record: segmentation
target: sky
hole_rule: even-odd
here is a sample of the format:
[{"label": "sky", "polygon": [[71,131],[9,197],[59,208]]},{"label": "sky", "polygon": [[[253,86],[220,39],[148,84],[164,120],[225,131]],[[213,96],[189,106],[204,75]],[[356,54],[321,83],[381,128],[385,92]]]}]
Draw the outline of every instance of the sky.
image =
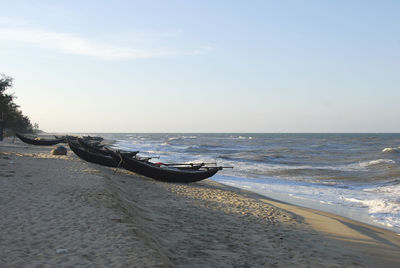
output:
[{"label": "sky", "polygon": [[400,132],[400,1],[365,1],[359,0],[273,1],[195,0],[125,1],[81,0],[37,1],[0,0],[0,72],[15,79],[12,91],[18,97],[15,101],[26,115],[43,130],[51,132],[339,132]]}]

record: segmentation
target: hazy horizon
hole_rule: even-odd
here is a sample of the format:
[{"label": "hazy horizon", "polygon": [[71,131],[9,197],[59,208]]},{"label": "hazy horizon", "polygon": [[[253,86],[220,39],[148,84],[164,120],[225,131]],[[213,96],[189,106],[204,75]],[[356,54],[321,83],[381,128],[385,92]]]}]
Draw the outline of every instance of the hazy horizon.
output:
[{"label": "hazy horizon", "polygon": [[64,131],[66,132],[58,131],[60,132],[54,131],[46,131],[40,130],[44,133],[56,133],[79,134],[234,134],[238,135],[267,134],[299,134],[303,135],[312,134],[325,134],[334,135],[349,134],[349,135],[353,134],[357,135],[368,134],[374,135],[375,134],[379,135],[381,134],[386,135],[395,134],[400,134],[400,132],[78,132],[72,132]]},{"label": "hazy horizon", "polygon": [[17,97],[16,101],[25,115],[47,132],[120,133],[394,133],[399,132],[400,98],[400,45],[399,18],[400,1],[253,1],[249,2],[229,1],[112,1],[2,1],[2,16],[0,20],[0,72],[14,78],[13,91]]}]

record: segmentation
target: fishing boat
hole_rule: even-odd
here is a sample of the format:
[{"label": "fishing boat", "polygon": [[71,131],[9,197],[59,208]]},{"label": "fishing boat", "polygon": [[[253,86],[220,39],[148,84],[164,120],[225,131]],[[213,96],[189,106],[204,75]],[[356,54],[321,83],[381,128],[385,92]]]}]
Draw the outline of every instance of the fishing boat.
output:
[{"label": "fishing boat", "polygon": [[88,140],[83,139],[81,138],[77,138],[77,142],[86,150],[92,152],[106,155],[110,155],[109,152],[110,151],[105,150],[104,147],[105,145],[95,142],[91,142]]},{"label": "fishing boat", "polygon": [[146,161],[140,160],[135,157],[132,157],[118,151],[114,151],[110,150],[111,155],[116,161],[121,162],[121,166],[126,169],[141,175],[152,178],[156,180],[167,182],[174,182],[187,183],[194,182],[206,179],[216,174],[220,170],[224,167],[215,167],[195,166],[194,168],[186,167],[181,167],[164,165],[160,165]]},{"label": "fishing boat", "polygon": [[19,139],[25,143],[33,145],[45,146],[49,146],[65,142],[65,137],[57,137],[56,139],[52,139],[34,138],[29,138],[20,134],[16,133],[16,135]]},{"label": "fishing boat", "polygon": [[99,143],[103,141],[104,139],[103,137],[99,136],[93,136],[87,135],[89,136],[82,136],[82,139],[86,141],[92,141],[99,142]]},{"label": "fishing boat", "polygon": [[117,167],[119,162],[109,155],[101,153],[101,151],[100,150],[95,152],[84,148],[80,145],[76,139],[68,139],[68,144],[70,148],[77,156],[86,161],[97,164],[110,167]]},{"label": "fishing boat", "polygon": [[[106,144],[102,144],[95,142],[97,141],[93,142],[92,141],[82,138],[77,137],[76,140],[82,148],[90,153],[95,153],[108,156],[111,156],[109,150],[105,149]],[[120,152],[123,153],[128,156],[134,156],[140,152],[138,151],[124,151]],[[145,158],[142,160],[148,160],[152,158],[150,157],[149,158]]]}]

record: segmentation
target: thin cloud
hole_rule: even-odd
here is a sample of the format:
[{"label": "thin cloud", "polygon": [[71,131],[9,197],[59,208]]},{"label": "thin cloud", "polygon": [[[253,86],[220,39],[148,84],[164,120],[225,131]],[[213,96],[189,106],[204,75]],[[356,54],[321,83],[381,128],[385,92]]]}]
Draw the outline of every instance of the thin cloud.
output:
[{"label": "thin cloud", "polygon": [[5,26],[19,27],[23,26],[27,26],[28,24],[25,20],[17,19],[6,17],[0,17],[0,25]]},{"label": "thin cloud", "polygon": [[[40,29],[24,28],[14,28],[4,27],[0,29],[0,40],[6,41],[19,42],[35,45],[38,47],[52,49],[60,51],[64,53],[83,56],[91,57],[104,60],[129,60],[149,58],[170,57],[174,56],[193,55],[203,54],[210,49],[199,48],[188,52],[181,51],[177,51],[166,48],[134,48],[122,47],[95,42],[77,36],[72,34],[46,31]],[[198,52],[202,50],[202,54]]]}]

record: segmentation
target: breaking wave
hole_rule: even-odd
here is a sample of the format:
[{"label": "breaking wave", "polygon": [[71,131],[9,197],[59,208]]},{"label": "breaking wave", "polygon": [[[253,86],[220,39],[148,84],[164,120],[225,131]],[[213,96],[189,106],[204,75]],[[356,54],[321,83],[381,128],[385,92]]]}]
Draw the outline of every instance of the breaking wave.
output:
[{"label": "breaking wave", "polygon": [[389,148],[384,148],[382,151],[382,153],[400,153],[400,147],[387,147]]},{"label": "breaking wave", "polygon": [[374,160],[361,162],[358,164],[362,167],[368,167],[372,166],[381,165],[394,164],[395,162],[394,160],[388,159],[376,159],[378,160]]}]

